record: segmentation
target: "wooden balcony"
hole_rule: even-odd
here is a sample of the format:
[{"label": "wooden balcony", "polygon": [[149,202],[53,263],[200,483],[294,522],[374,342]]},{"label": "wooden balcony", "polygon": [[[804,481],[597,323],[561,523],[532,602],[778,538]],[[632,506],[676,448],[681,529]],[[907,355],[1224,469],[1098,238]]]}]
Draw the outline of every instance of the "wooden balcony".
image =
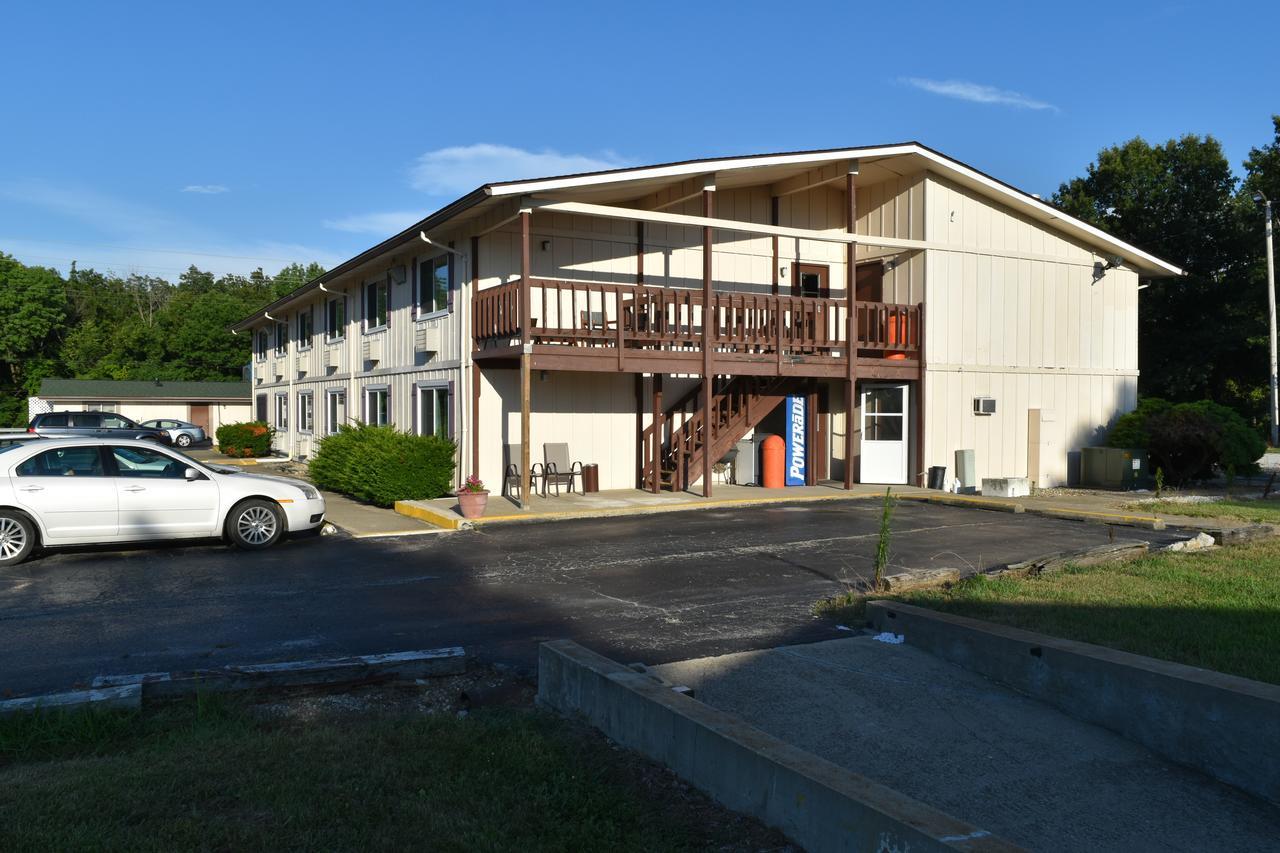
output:
[{"label": "wooden balcony", "polygon": [[[476,292],[473,307],[474,356],[482,361],[516,357],[526,339],[533,345],[534,369],[596,370],[700,374],[705,318],[711,318],[710,344],[717,373],[750,375],[845,376],[847,371],[848,308],[845,300],[716,291],[708,313],[701,290],[532,278],[529,290],[529,318],[522,316],[520,280]],[[922,305],[855,302],[857,371],[859,378],[913,378],[918,374],[923,315]]]}]

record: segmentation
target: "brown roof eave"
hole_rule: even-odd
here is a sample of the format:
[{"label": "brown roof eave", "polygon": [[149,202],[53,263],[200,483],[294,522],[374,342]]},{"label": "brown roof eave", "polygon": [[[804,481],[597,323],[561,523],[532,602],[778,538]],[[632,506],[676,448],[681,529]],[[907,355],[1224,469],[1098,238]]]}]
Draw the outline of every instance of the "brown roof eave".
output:
[{"label": "brown roof eave", "polygon": [[356,268],[372,259],[417,237],[420,231],[429,231],[456,215],[483,201],[490,196],[487,184],[456,200],[401,232],[366,250],[260,309],[229,327],[232,332],[243,331],[264,318],[267,313],[284,307],[328,282]]}]

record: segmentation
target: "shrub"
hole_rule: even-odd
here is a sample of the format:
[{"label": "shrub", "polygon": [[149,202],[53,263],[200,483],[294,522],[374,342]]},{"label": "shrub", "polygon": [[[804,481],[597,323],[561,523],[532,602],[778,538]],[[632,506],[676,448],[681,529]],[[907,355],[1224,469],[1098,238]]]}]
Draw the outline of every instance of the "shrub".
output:
[{"label": "shrub", "polygon": [[256,421],[221,425],[216,432],[218,450],[225,455],[236,457],[260,457],[270,455],[272,442],[275,431],[265,423]]},{"label": "shrub", "polygon": [[1173,404],[1157,398],[1143,399],[1135,410],[1121,417],[1108,436],[1108,444],[1113,447],[1145,448],[1173,484],[1180,485],[1191,480],[1211,478],[1216,469],[1242,475],[1258,471],[1257,461],[1266,450],[1265,442],[1235,410],[1207,400],[1190,403]]},{"label": "shrub", "polygon": [[340,427],[339,432],[322,439],[309,466],[309,477],[321,488],[337,492],[384,507],[390,507],[398,500],[432,499],[450,493],[454,482],[455,444],[450,440],[434,436],[419,436],[398,432],[391,426],[356,425]]}]

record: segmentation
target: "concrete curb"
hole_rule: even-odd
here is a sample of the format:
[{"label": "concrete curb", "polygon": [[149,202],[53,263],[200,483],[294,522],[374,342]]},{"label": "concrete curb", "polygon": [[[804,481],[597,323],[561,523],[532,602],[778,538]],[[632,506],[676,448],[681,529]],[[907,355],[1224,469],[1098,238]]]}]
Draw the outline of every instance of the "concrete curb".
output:
[{"label": "concrete curb", "polygon": [[460,646],[439,649],[279,663],[219,667],[214,669],[182,672],[161,672],[99,676],[92,681],[94,689],[133,685],[141,689],[143,701],[183,697],[200,692],[232,692],[347,683],[373,679],[406,680],[464,673],[466,666],[466,652]]},{"label": "concrete curb", "polygon": [[651,515],[700,510],[732,508],[761,505],[863,500],[882,497],[882,494],[840,494],[834,495],[727,499],[685,503],[668,506],[647,506],[557,511],[530,515],[514,514],[472,519],[464,519],[451,513],[405,501],[395,502],[395,512],[453,530],[461,530],[496,524],[547,522],[578,519]]},{"label": "concrete curb", "polygon": [[868,617],[877,630],[904,635],[907,643],[1047,703],[1072,716],[1113,731],[1173,761],[1191,767],[1269,801],[1280,804],[1280,686],[1175,663],[894,602],[879,600],[868,602]]},{"label": "concrete curb", "polygon": [[142,689],[140,685],[132,684],[99,688],[0,701],[0,716],[53,710],[70,711],[90,707],[123,710],[140,710],[142,700]]},{"label": "concrete curb", "polygon": [[683,778],[731,809],[758,817],[813,853],[909,850],[1011,851],[1020,849],[996,836],[759,731],[734,716],[705,705],[644,674],[596,654],[572,642],[564,640],[541,644],[539,654],[538,702],[564,714],[581,716],[617,743],[664,763]]},{"label": "concrete curb", "polygon": [[899,494],[894,496],[901,500],[913,500],[949,506],[1022,514],[1026,511],[1025,507],[1021,504],[1006,500],[954,494],[945,492],[940,492],[936,494],[923,494],[919,493]]},{"label": "concrete curb", "polygon": [[1149,542],[1132,542],[1111,544],[1082,549],[1054,552],[1022,561],[1004,564],[982,572],[982,574],[997,576],[1005,574],[1037,574],[1057,571],[1068,565],[1088,566],[1131,559],[1145,555],[1149,552]]}]

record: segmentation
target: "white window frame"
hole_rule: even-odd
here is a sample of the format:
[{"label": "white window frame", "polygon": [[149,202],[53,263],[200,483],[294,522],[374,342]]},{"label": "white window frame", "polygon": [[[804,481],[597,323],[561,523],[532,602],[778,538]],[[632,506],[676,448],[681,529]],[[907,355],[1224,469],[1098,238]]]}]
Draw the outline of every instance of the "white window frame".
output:
[{"label": "white window frame", "polygon": [[[377,333],[388,328],[391,311],[391,290],[389,277],[385,276],[365,282],[361,292],[363,321],[365,334]],[[371,325],[371,319],[369,309],[369,293],[372,288],[382,288],[386,294],[385,303],[385,310],[386,316],[383,323],[376,325]]]},{"label": "white window frame", "polygon": [[274,353],[278,357],[284,356],[288,354],[289,337],[289,323],[286,321],[276,321],[274,333],[275,339]]},{"label": "white window frame", "polygon": [[314,431],[314,393],[310,391],[298,392],[297,410],[298,432],[311,435]]},{"label": "white window frame", "polygon": [[[296,316],[296,323],[297,347],[299,351],[306,351],[312,348],[314,337],[314,317],[313,308],[309,306],[299,311]],[[302,333],[302,325],[304,317],[307,319],[309,328],[305,337]]]},{"label": "white window frame", "polygon": [[[417,435],[434,435],[438,434],[434,428],[436,424],[437,403],[436,396],[442,393],[445,397],[446,417],[447,422],[443,437],[453,440],[453,429],[452,416],[453,410],[452,391],[450,383],[446,381],[423,381],[415,384],[415,430]],[[429,413],[424,409],[423,402],[426,391],[431,393],[432,403]],[[429,432],[425,428],[427,421],[426,414],[430,414],[433,429]]]},{"label": "white window frame", "polygon": [[[325,302],[325,338],[327,343],[336,343],[344,341],[346,337],[346,327],[349,321],[347,314],[347,298],[345,293],[329,299]],[[342,322],[340,328],[334,330],[332,321],[331,308],[336,304],[340,304],[342,312]]]},{"label": "white window frame", "polygon": [[335,402],[341,396],[344,419],[345,421],[347,415],[346,410],[346,389],[327,389],[325,397],[325,431],[327,435],[337,434],[341,425],[337,421],[337,412]]},{"label": "white window frame", "polygon": [[[394,423],[390,406],[390,386],[385,384],[363,386],[362,392],[362,416],[365,423],[371,425],[393,425]],[[374,408],[372,404],[372,396],[378,394],[384,395],[386,420],[381,423],[370,418]]]},{"label": "white window frame", "polygon": [[[426,320],[447,316],[450,312],[450,304],[453,287],[454,265],[452,254],[447,252],[418,258],[415,263],[414,313],[417,320]],[[444,307],[434,307],[430,310],[423,310],[423,294],[428,291],[434,296],[434,271],[437,263],[442,261],[448,267],[448,281],[445,293]],[[424,278],[422,269],[430,265],[430,281]]]},{"label": "white window frame", "polygon": [[118,414],[118,403],[102,401],[86,401],[83,405],[83,411],[90,412],[100,412]]},{"label": "white window frame", "polygon": [[275,398],[274,418],[273,425],[277,431],[289,431],[289,399],[287,393],[276,393]]}]

